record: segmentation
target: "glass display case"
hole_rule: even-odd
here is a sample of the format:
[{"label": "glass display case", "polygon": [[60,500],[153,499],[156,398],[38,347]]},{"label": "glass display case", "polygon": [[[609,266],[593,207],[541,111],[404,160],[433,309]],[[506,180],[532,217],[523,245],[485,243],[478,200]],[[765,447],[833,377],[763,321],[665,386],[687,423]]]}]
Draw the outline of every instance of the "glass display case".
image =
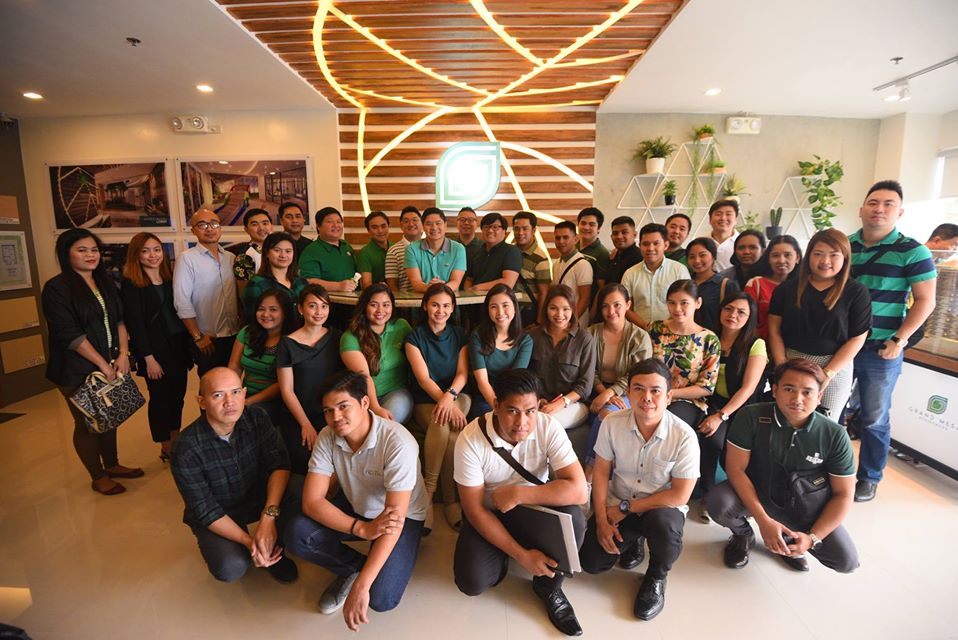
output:
[{"label": "glass display case", "polygon": [[891,411],[892,433],[892,446],[916,459],[958,480],[958,256],[953,252],[933,251],[938,273],[936,288],[936,308],[926,322],[924,338],[905,352],[901,376],[894,390]]}]

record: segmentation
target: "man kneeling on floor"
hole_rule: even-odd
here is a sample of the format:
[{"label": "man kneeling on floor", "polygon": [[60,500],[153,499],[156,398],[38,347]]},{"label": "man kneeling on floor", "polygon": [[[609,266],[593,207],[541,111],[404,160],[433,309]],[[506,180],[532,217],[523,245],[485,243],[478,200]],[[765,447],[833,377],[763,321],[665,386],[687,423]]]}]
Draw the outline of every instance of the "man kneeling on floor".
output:
[{"label": "man kneeling on floor", "polygon": [[845,429],[815,410],[821,400],[826,376],[818,364],[796,357],[776,367],[773,388],[775,402],[746,406],[739,411],[728,431],[725,467],[729,480],[709,492],[707,500],[709,511],[716,522],[730,529],[733,534],[724,552],[724,563],[731,568],[742,568],[748,563],[749,549],[755,544],[755,537],[747,518],[754,515],[765,545],[795,571],[808,571],[807,550],[825,566],[841,573],[851,572],[859,566],[857,552],[850,536],[841,524],[849,512],[854,497],[855,471],[853,451]]},{"label": "man kneeling on floor", "polygon": [[[398,605],[410,579],[417,556],[427,507],[426,495],[419,465],[419,449],[414,437],[399,423],[384,419],[370,411],[366,375],[343,370],[324,381],[321,392],[326,425],[318,435],[311,455],[303,498],[303,513],[291,522],[285,538],[291,553],[322,566],[337,575],[319,599],[319,610],[328,615],[343,607],[346,625],[354,631],[368,621],[368,607],[379,612],[389,611]],[[368,557],[343,543],[357,540],[372,541]],[[334,473],[342,490],[332,498],[326,497]]]},{"label": "man kneeling on floor", "polygon": [[[171,462],[172,475],[185,503],[184,522],[192,529],[211,574],[218,580],[232,582],[242,578],[252,565],[266,568],[274,579],[283,583],[293,582],[298,577],[296,565],[283,555],[283,549],[275,543],[281,538],[285,525],[300,509],[301,476],[290,478],[290,464],[284,443],[264,410],[245,406],[246,391],[238,375],[230,369],[221,367],[210,370],[200,380],[198,402],[204,413],[183,431],[173,451]],[[252,537],[248,532],[246,525],[258,521],[258,525]]]},{"label": "man kneeling on floor", "polygon": [[[585,519],[579,506],[588,498],[583,472],[564,429],[549,415],[538,411],[540,381],[534,372],[515,369],[500,372],[493,385],[496,398],[494,409],[465,426],[456,443],[454,473],[464,513],[463,525],[455,547],[454,572],[456,585],[465,595],[476,596],[502,581],[507,574],[510,556],[533,575],[533,591],[545,603],[550,620],[558,630],[567,635],[580,635],[582,631],[572,607],[561,589],[563,578],[556,570],[556,561],[539,550],[538,532],[531,525],[533,514],[519,505],[540,505],[571,514],[577,548],[581,546],[585,529]],[[550,467],[556,479],[548,482]]]},{"label": "man kneeling on floor", "polygon": [[640,564],[643,553],[643,540],[648,540],[649,564],[634,603],[634,615],[640,619],[649,621],[664,609],[667,574],[681,553],[687,504],[699,474],[699,447],[696,435],[689,425],[667,411],[671,398],[671,372],[661,361],[649,358],[632,365],[628,375],[628,397],[632,408],[609,414],[601,424],[595,449],[596,454],[592,490],[593,514],[580,555],[583,571],[597,574],[611,569],[620,553],[632,552],[637,559],[631,566]]}]

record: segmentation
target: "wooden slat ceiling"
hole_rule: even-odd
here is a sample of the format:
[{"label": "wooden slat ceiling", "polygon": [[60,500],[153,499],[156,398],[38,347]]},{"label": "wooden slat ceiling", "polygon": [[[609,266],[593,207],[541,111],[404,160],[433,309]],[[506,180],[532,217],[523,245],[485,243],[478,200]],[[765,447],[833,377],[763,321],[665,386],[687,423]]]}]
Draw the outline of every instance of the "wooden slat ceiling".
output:
[{"label": "wooden slat ceiling", "polygon": [[[341,108],[426,107],[471,107],[537,67],[536,57],[541,65],[583,37],[590,38],[597,27],[634,2],[597,0],[387,0],[335,0],[324,14],[320,43],[333,85],[324,74],[314,51],[313,26],[321,0],[217,0],[241,25],[273,51],[336,106]],[[487,104],[497,107],[570,104],[598,104],[616,84],[635,63],[683,4],[681,0],[644,0],[558,62]],[[451,81],[468,84],[472,90],[432,77],[386,51],[382,43]],[[491,19],[505,30],[501,38],[479,14],[482,7],[491,12]],[[506,41],[509,36],[529,53],[525,57]],[[577,60],[611,59],[590,64],[577,64]],[[539,92],[562,87],[562,91]]]}]

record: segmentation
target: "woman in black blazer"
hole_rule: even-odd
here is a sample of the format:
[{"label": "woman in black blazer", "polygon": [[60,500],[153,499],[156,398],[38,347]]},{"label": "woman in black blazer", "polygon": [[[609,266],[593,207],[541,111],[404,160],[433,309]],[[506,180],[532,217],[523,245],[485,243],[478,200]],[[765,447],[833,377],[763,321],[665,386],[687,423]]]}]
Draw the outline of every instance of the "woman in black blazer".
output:
[{"label": "woman in black blazer", "polygon": [[[70,229],[59,236],[56,243],[56,255],[62,272],[45,283],[41,296],[42,306],[48,329],[50,357],[47,364],[46,377],[58,386],[65,398],[69,398],[91,373],[98,370],[111,381],[119,374],[127,374],[130,369],[128,337],[124,323],[120,298],[101,261],[102,242],[87,229]],[[74,419],[73,443],[77,454],[91,476],[93,490],[106,495],[115,495],[126,490],[113,478],[134,478],[144,475],[143,469],[126,467],[118,464],[116,430],[94,435],[88,430],[82,414],[67,400],[68,407]]]},{"label": "woman in black blazer", "polygon": [[171,449],[180,431],[188,371],[192,366],[189,335],[173,308],[172,271],[159,238],[152,233],[140,232],[130,241],[124,266],[121,294],[138,374],[144,377],[149,391],[148,418],[153,441],[161,445],[160,460],[169,462]]}]

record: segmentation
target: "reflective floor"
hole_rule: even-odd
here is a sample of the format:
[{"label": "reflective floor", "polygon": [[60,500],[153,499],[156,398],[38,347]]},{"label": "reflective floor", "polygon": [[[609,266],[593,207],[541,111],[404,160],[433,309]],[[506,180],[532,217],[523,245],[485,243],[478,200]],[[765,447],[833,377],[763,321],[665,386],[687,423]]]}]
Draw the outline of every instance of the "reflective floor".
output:
[{"label": "reflective floor", "polygon": [[[27,414],[0,425],[0,621],[22,627],[35,639],[159,639],[271,637],[288,639],[349,637],[340,615],[324,616],[315,611],[315,602],[331,575],[300,560],[300,581],[287,587],[276,583],[263,571],[254,571],[236,584],[219,584],[207,574],[189,530],[181,523],[182,505],[167,467],[158,458],[158,446],[151,443],[144,410],[120,429],[120,462],[145,467],[145,478],[124,481],[129,491],[115,498],[96,495],[72,449],[70,417],[59,394],[49,392],[4,409]],[[958,484],[932,470],[893,459],[875,502],[855,505],[847,525],[858,546],[863,566],[852,575],[835,575],[813,561],[810,573],[798,575],[761,550],[754,551],[749,566],[737,572],[725,568],[720,558],[727,533],[718,526],[687,522],[684,552],[669,577],[666,610],[655,620],[643,623],[632,618],[632,603],[642,569],[574,578],[565,585],[587,636],[662,638],[746,638],[927,639],[958,638],[954,607],[958,584],[958,557],[953,546],[958,528]],[[387,614],[371,613],[370,623],[361,629],[362,637],[400,639],[539,638],[560,637],[548,622],[521,569],[514,566],[502,585],[475,599],[460,594],[452,584],[451,567],[455,537],[438,516],[436,532],[424,541],[416,571],[400,608]],[[188,406],[188,419],[196,416],[195,406]]]}]

